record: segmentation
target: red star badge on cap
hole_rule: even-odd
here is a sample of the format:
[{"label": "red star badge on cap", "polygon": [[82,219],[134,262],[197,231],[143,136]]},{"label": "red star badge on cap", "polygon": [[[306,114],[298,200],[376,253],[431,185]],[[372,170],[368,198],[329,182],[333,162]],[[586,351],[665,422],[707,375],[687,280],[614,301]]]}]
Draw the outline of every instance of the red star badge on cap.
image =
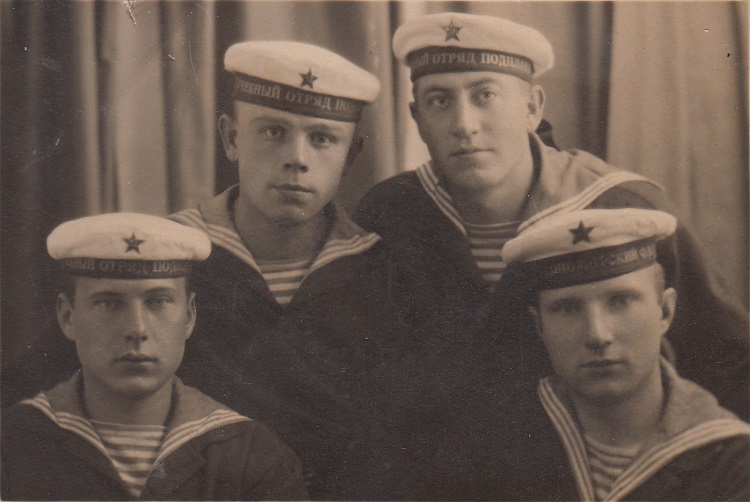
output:
[{"label": "red star badge on cap", "polygon": [[139,245],[145,241],[143,240],[137,239],[134,233],[133,233],[130,239],[122,239],[127,245],[126,253],[130,251],[134,251],[140,253],[139,249]]},{"label": "red star badge on cap", "polygon": [[458,33],[463,27],[456,26],[453,22],[453,20],[451,20],[448,26],[444,26],[443,29],[446,33],[446,36],[445,40],[446,42],[453,39],[460,41],[458,37]]},{"label": "red star badge on cap", "polygon": [[309,86],[312,90],[313,88],[313,82],[318,79],[318,77],[313,75],[311,69],[305,74],[301,73],[299,74],[302,78],[303,79],[300,85],[300,87]]},{"label": "red star badge on cap", "polygon": [[589,235],[594,227],[586,227],[582,221],[580,221],[579,226],[574,229],[568,229],[574,237],[572,245],[582,241],[591,242]]}]

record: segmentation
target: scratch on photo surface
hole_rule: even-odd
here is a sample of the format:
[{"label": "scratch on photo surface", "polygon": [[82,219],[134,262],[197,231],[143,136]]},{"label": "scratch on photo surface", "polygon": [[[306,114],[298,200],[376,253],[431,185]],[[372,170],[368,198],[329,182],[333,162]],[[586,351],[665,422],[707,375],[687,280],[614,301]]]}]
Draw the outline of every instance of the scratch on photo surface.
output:
[{"label": "scratch on photo surface", "polygon": [[136,20],[132,10],[132,8],[137,0],[121,0],[121,1],[126,7],[130,18],[134,26],[136,25]]},{"label": "scratch on photo surface", "polygon": [[200,9],[204,11],[206,15],[209,22],[210,23],[212,23],[212,19],[210,13],[202,6],[200,1],[198,0],[193,0],[193,1]]},{"label": "scratch on photo surface", "polygon": [[192,54],[192,47],[191,38],[189,35],[188,40],[188,49],[189,59],[194,77],[196,81],[197,83],[198,81],[198,77],[196,73],[193,61]]},{"label": "scratch on photo surface", "polygon": [[[122,90],[117,95],[113,97],[110,104],[110,108],[115,107],[117,103],[129,93],[133,86],[133,83],[140,79],[147,70],[149,64],[157,55],[161,57],[167,49],[166,41],[158,46],[153,48],[146,57],[142,59],[137,71],[131,73],[129,80],[122,86]],[[190,20],[193,13],[191,11],[184,14],[175,24],[170,27],[164,39],[169,40],[177,30]],[[128,0],[131,6],[135,4],[136,0]],[[192,67],[192,52],[190,52],[191,65]],[[195,69],[193,66],[193,73],[195,73]],[[120,0],[124,3],[127,0]]]}]

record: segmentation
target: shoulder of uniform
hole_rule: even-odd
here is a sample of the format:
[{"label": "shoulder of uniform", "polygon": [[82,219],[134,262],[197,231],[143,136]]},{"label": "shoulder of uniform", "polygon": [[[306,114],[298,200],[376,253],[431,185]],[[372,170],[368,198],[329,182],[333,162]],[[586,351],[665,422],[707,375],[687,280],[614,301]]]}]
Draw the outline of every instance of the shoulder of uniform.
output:
[{"label": "shoulder of uniform", "polygon": [[392,197],[408,193],[414,189],[419,189],[421,185],[415,171],[410,171],[395,175],[372,186],[363,199],[378,197]]},{"label": "shoulder of uniform", "polygon": [[585,207],[598,200],[592,207],[638,207],[662,209],[666,204],[666,198],[659,184],[641,175],[624,169],[620,169],[589,153],[581,150],[572,150],[560,151],[547,147],[541,147],[542,161],[542,171],[534,193],[536,201],[542,208],[564,201],[577,200]]},{"label": "shoulder of uniform", "polygon": [[567,171],[572,172],[578,175],[591,175],[600,177],[620,170],[620,169],[608,163],[597,156],[583,150],[573,150],[556,151],[557,155],[568,157],[569,160],[566,163]]},{"label": "shoulder of uniform", "polygon": [[373,186],[360,201],[353,215],[353,220],[367,230],[377,232],[375,223],[381,220],[384,213],[399,209],[403,204],[413,205],[415,201],[421,194],[426,195],[417,176],[416,172],[410,171],[393,176]]},{"label": "shoulder of uniform", "polygon": [[207,226],[198,208],[192,208],[177,212],[166,217],[181,224],[202,230],[207,232]]},{"label": "shoulder of uniform", "polygon": [[631,207],[660,210],[672,214],[676,214],[674,205],[662,188],[655,184],[642,180],[631,180],[612,187],[603,193],[591,204],[590,208],[612,208]]},{"label": "shoulder of uniform", "polygon": [[283,449],[287,447],[275,434],[271,429],[262,423],[251,419],[228,423],[212,428],[192,437],[190,441],[196,448],[201,449],[206,448],[213,444],[220,443],[234,442],[234,447],[238,448],[237,453],[248,448],[255,450],[260,450],[268,454],[274,449]]},{"label": "shoulder of uniform", "polygon": [[683,468],[691,469],[704,464],[706,458],[712,458],[715,463],[724,464],[724,467],[729,469],[741,465],[746,467],[750,458],[750,433],[746,432],[720,439],[686,451],[677,457],[675,461]]},{"label": "shoulder of uniform", "polygon": [[3,440],[15,437],[21,431],[29,431],[39,436],[53,436],[59,433],[60,429],[46,414],[36,407],[22,402],[12,406],[3,412],[1,421],[3,425],[2,430]]}]

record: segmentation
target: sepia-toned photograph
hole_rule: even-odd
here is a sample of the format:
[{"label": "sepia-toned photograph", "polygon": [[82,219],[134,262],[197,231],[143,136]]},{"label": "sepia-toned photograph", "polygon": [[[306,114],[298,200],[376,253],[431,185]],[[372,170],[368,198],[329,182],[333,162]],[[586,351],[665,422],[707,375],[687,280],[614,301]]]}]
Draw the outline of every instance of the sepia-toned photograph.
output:
[{"label": "sepia-toned photograph", "polygon": [[745,1],[123,0],[0,0],[0,500],[651,500],[750,500],[750,157],[748,5]]}]

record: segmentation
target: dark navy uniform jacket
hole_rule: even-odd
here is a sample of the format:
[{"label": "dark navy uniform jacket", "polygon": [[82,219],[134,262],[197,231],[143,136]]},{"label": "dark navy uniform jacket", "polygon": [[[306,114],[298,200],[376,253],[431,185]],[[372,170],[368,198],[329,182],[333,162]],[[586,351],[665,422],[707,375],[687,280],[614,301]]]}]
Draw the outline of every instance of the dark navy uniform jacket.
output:
[{"label": "dark navy uniform jacket", "polygon": [[374,403],[389,402],[381,394],[391,392],[373,377],[380,374],[405,332],[397,328],[399,317],[388,290],[393,279],[386,250],[379,237],[356,226],[341,210],[331,205],[326,210],[332,225],[328,239],[288,306],[277,303],[253,258],[234,228],[228,209],[237,192],[235,187],[202,206],[172,215],[172,219],[205,230],[213,242],[212,255],[194,268],[192,279],[198,307],[196,329],[187,343],[185,357],[178,373],[184,381],[245,415],[266,423],[300,456],[311,496],[316,499],[365,499],[379,478],[372,473],[379,469],[387,470],[395,447],[391,446]]},{"label": "dark navy uniform jacket", "polygon": [[[534,401],[526,407],[526,420],[513,424],[500,422],[497,417],[507,414],[503,407],[512,404],[499,400],[486,402],[483,410],[473,409],[456,421],[452,433],[438,440],[439,446],[419,484],[422,498],[451,500],[596,500],[583,433],[565,389],[556,377],[542,379],[538,386]],[[715,397],[694,383],[679,377],[669,363],[662,361],[662,373],[665,386],[665,402],[660,422],[632,462],[614,484],[608,500],[747,500],[750,495],[750,426],[717,404]],[[497,428],[502,425],[513,426],[512,430]]]},{"label": "dark navy uniform jacket", "polygon": [[[414,171],[398,175],[375,186],[363,199],[353,219],[363,227],[379,234],[408,274],[393,287],[402,301],[403,315],[411,330],[410,343],[399,355],[400,372],[392,385],[400,397],[388,412],[404,453],[400,477],[392,480],[393,489],[383,497],[415,499],[445,498],[429,473],[436,469],[441,480],[456,476],[454,486],[478,486],[481,480],[493,479],[505,491],[457,493],[456,498],[522,498],[523,488],[545,474],[535,469],[535,459],[542,458],[556,437],[540,419],[535,389],[539,380],[553,371],[527,310],[534,292],[527,278],[508,268],[492,292],[482,280],[459,217],[430,163]],[[677,311],[666,345],[680,374],[700,384],[718,397],[720,404],[747,420],[748,414],[750,359],[747,312],[722,294],[696,241],[684,225],[679,225],[674,237],[661,243],[658,253],[669,284],[677,289]],[[651,207],[675,214],[661,187],[644,177],[617,169],[582,151],[562,152],[544,145],[536,135],[529,136],[535,167],[535,179],[520,225],[527,225],[552,212],[591,208]],[[455,449],[436,457],[441,444],[458,433],[463,441],[453,441]]]},{"label": "dark navy uniform jacket", "polygon": [[[284,444],[262,424],[244,417],[174,379],[172,409],[166,435],[154,468],[140,496],[140,500],[303,500],[309,498],[304,485],[300,462]],[[81,405],[81,380],[78,372],[72,378],[33,398],[25,400],[4,412],[2,423],[2,478],[0,488],[3,500],[133,500]]]},{"label": "dark navy uniform jacket", "polygon": [[[441,193],[440,181],[431,165],[427,163],[416,171],[398,175],[375,186],[363,199],[353,219],[361,226],[378,234],[411,273],[412,282],[405,286],[416,288],[410,297],[414,302],[406,314],[412,325],[424,327],[424,336],[433,340],[443,335],[451,337],[460,332],[484,339],[488,351],[495,344],[512,343],[525,336],[529,322],[526,312],[527,300],[512,273],[502,278],[494,292],[489,292],[482,280],[456,212]],[[668,337],[675,352],[674,357],[679,374],[700,384],[718,397],[721,404],[746,419],[750,416],[750,341],[747,311],[721,291],[708,261],[693,236],[681,223],[674,238],[662,244],[658,259],[665,267],[668,283],[678,291],[677,312]],[[536,135],[530,135],[530,142],[537,175],[521,220],[527,225],[551,212],[590,208],[642,207],[675,213],[663,190],[655,183],[635,174],[613,168],[600,159],[581,151],[560,151],[544,145]]]}]

